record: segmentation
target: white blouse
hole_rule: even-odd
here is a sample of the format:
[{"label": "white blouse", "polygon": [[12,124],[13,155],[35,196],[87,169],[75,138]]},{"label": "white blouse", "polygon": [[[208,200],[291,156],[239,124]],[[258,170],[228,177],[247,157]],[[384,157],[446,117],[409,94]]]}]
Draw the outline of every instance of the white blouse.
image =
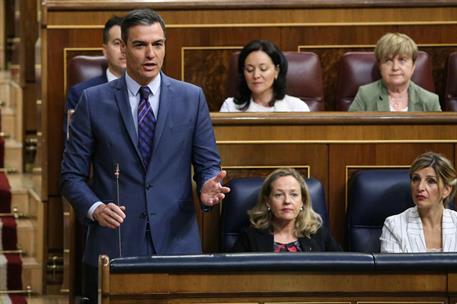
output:
[{"label": "white blouse", "polygon": [[[275,102],[273,107],[265,107],[254,102],[251,97],[249,107],[244,112],[309,112],[310,110],[307,104],[299,98],[287,95],[281,100],[278,100]],[[234,98],[230,97],[226,99],[221,107],[220,112],[242,112],[237,104],[234,103]]]}]

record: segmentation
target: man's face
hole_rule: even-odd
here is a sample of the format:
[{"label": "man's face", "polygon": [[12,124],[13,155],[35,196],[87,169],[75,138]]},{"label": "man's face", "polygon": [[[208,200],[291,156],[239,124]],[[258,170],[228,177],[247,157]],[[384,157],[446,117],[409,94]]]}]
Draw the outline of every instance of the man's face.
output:
[{"label": "man's face", "polygon": [[125,53],[127,60],[127,72],[133,79],[141,85],[146,85],[154,79],[159,73],[163,64],[165,53],[165,35],[159,23],[155,23],[151,25],[137,25],[129,28],[127,41],[123,45],[123,52]]},{"label": "man's face", "polygon": [[116,26],[111,27],[108,33],[109,39],[107,43],[103,45],[103,52],[108,62],[108,66],[110,71],[117,76],[120,76],[126,68],[126,60],[124,55],[121,51],[122,40],[121,37],[121,30],[120,26],[114,25]]}]

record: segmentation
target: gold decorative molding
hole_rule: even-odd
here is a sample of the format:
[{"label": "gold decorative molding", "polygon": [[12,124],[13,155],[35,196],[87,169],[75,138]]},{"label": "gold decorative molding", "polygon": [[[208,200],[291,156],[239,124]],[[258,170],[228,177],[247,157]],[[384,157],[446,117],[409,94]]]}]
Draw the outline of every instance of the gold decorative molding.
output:
[{"label": "gold decorative molding", "polygon": [[251,144],[259,145],[266,144],[378,144],[393,143],[398,144],[413,143],[415,144],[430,143],[457,144],[457,139],[441,140],[402,140],[385,140],[381,139],[363,140],[356,140],[349,139],[345,140],[216,140],[217,145],[228,145]]},{"label": "gold decorative molding", "polygon": [[307,165],[267,165],[255,166],[249,165],[247,166],[222,166],[222,169],[226,170],[230,170],[251,169],[270,169],[272,170],[280,168],[288,168],[301,169],[305,169],[307,170],[307,174],[306,178],[310,178],[311,176],[311,166]]},{"label": "gold decorative molding", "polygon": [[443,304],[446,302],[442,301],[358,301],[355,303],[360,304],[403,304]]},{"label": "gold decorative molding", "polygon": [[[457,21],[399,21],[401,22],[393,21],[386,22],[318,22],[296,23],[214,23],[202,24],[204,23],[196,24],[166,24],[167,29],[199,28],[197,29],[206,28],[244,28],[267,27],[340,27],[347,26],[345,27],[366,26],[386,26],[423,25],[457,25]],[[57,24],[55,25],[47,25],[46,29],[50,30],[71,29],[102,29],[104,25],[76,25],[78,24],[70,25]]]},{"label": "gold decorative molding", "polygon": [[353,302],[343,301],[298,301],[300,302],[295,301],[291,302],[290,301],[286,302],[264,302],[264,304],[350,304]]},{"label": "gold decorative molding", "polygon": [[71,29],[102,29],[105,27],[102,25],[48,25],[47,24],[46,29],[50,30]]},{"label": "gold decorative molding", "polygon": [[[356,48],[370,48],[374,49],[375,45],[374,44],[358,45],[359,44],[352,45],[348,44],[346,45],[298,45],[297,50],[299,53],[301,50],[314,49],[337,49]],[[442,44],[418,44],[416,45],[420,48],[431,47],[456,47],[457,43],[446,43]]]}]

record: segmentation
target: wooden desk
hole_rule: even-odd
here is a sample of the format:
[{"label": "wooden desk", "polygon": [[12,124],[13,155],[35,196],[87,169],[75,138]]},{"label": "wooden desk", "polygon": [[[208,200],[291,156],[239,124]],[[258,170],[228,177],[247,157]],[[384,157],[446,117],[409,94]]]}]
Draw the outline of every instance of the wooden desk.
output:
[{"label": "wooden desk", "polygon": [[[323,184],[326,192],[331,230],[336,239],[343,245],[345,240],[345,217],[347,205],[347,181],[356,170],[375,168],[401,168],[408,167],[415,157],[426,151],[440,152],[456,163],[457,123],[457,113],[355,113],[333,112],[315,112],[311,113],[282,113],[267,114],[261,113],[251,114],[247,113],[235,114],[211,113],[219,151],[222,159],[222,167],[228,171],[228,178],[247,176],[264,176],[276,168],[286,166],[297,168],[306,176],[311,176],[320,180]],[[218,252],[219,208],[208,214],[202,215],[202,223],[204,248],[205,252]]]},{"label": "wooden desk", "polygon": [[[236,259],[244,267],[223,266],[216,261],[212,264],[211,259],[219,257],[197,256],[190,258],[197,262],[200,258],[208,260],[201,267],[197,265],[189,267],[193,262],[168,261],[171,257],[158,257],[144,258],[138,265],[133,257],[122,270],[113,270],[108,257],[102,257],[100,266],[101,298],[103,304],[127,303],[278,303],[304,304],[316,303],[366,303],[415,303],[419,304],[432,303],[455,303],[455,267],[448,271],[443,267],[430,272],[401,266],[395,271],[383,271],[376,268],[374,257],[372,263],[365,261],[357,265],[353,265],[353,270],[346,269],[351,266],[350,258],[345,260],[346,253],[338,253],[338,264],[333,271],[328,267],[332,260],[322,261],[322,270],[317,270],[320,266],[318,254],[311,258],[305,253],[300,257],[305,263],[299,261],[291,267],[282,267],[277,259],[265,268],[263,257],[255,257],[254,267],[246,255]],[[166,265],[154,268],[156,262]],[[314,259],[312,263],[306,263],[307,258]],[[121,258],[114,262],[119,265]],[[289,255],[286,259],[292,259]],[[276,258],[284,255],[280,254]]]}]

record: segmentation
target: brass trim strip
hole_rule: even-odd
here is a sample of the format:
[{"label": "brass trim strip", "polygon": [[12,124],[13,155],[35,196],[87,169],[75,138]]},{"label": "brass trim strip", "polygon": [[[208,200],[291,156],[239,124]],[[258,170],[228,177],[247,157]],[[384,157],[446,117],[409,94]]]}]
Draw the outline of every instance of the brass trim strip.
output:
[{"label": "brass trim strip", "polygon": [[[102,29],[105,27],[102,25],[47,25],[45,28],[49,30],[66,29]],[[168,29],[168,24],[167,27]]]},{"label": "brass trim strip", "polygon": [[0,250],[0,254],[25,254],[25,251],[21,249],[16,249],[18,250]]},{"label": "brass trim strip", "polygon": [[408,165],[359,165],[346,165],[345,168],[345,214],[347,213],[348,201],[348,191],[349,171],[351,169],[403,169],[411,167]]},{"label": "brass trim strip", "polygon": [[[209,24],[167,24],[167,29],[197,28],[226,28],[243,27],[241,28],[254,27],[314,27],[318,26],[327,27],[333,27],[344,26],[348,27],[363,26],[381,26],[392,25],[396,26],[409,25],[456,25],[457,21],[389,21],[387,22],[319,22],[297,23],[229,23],[223,24],[219,23]],[[50,30],[67,29],[100,29],[104,27],[101,25],[66,25],[60,24],[58,25],[47,25],[46,29]]]},{"label": "brass trim strip", "polygon": [[76,51],[100,51],[104,50],[100,47],[88,47],[84,48],[80,47],[70,47],[68,48],[64,48],[63,51],[63,57],[64,63],[63,67],[64,71],[64,95],[62,96],[66,97],[67,95],[67,52]]},{"label": "brass trim strip", "polygon": [[46,268],[46,272],[49,273],[59,273],[63,272],[64,268],[64,266],[60,265],[47,265]]},{"label": "brass trim strip", "polygon": [[9,174],[14,174],[18,173],[18,170],[15,168],[0,168],[0,172],[3,172]]},{"label": "brass trim strip", "polygon": [[21,38],[19,37],[11,37],[13,38],[8,38],[5,40],[9,43],[19,43],[21,42]]},{"label": "brass trim strip", "polygon": [[273,169],[284,168],[307,169],[307,178],[311,178],[311,166],[309,165],[257,165],[259,166],[253,165],[254,166],[248,165],[250,166],[222,166],[222,169],[229,169],[233,170],[242,169]]},{"label": "brass trim strip", "polygon": [[20,218],[26,218],[25,214],[23,213],[0,213],[0,217],[11,217],[11,216],[15,218],[15,219]]},{"label": "brass trim strip", "polygon": [[[348,44],[346,45],[298,45],[297,50],[299,53],[301,49],[326,49],[357,48],[374,48],[375,46],[374,44],[358,45],[356,44],[352,45]],[[434,44],[417,44],[418,47],[453,47],[457,46],[457,43],[438,43]]]},{"label": "brass trim strip", "polygon": [[228,145],[251,144],[374,144],[397,143],[401,144],[406,143],[410,144],[413,143],[446,143],[457,144],[457,139],[447,140],[383,140],[382,139],[376,140],[353,140],[347,139],[349,140],[216,140],[216,143],[222,145]]},{"label": "brass trim strip", "polygon": [[0,290],[0,295],[11,294],[26,294],[30,295],[32,294],[31,290],[27,290],[21,289],[23,290]]},{"label": "brass trim strip", "polygon": [[412,303],[417,304],[432,304],[434,303],[439,304],[443,304],[446,302],[442,301],[358,301],[355,303],[360,304],[371,304],[390,303],[395,303],[408,304]]},{"label": "brass trim strip", "polygon": [[184,75],[184,52],[188,50],[240,50],[244,47],[240,46],[183,46],[185,47],[181,47],[181,80],[185,82]]},{"label": "brass trim strip", "polygon": [[[264,304],[304,304],[351,304],[351,302],[345,301],[303,301],[295,302],[297,301],[292,302],[286,301],[288,302],[264,302]],[[397,303],[399,302],[394,302]],[[246,304],[248,304],[247,302]]]}]

